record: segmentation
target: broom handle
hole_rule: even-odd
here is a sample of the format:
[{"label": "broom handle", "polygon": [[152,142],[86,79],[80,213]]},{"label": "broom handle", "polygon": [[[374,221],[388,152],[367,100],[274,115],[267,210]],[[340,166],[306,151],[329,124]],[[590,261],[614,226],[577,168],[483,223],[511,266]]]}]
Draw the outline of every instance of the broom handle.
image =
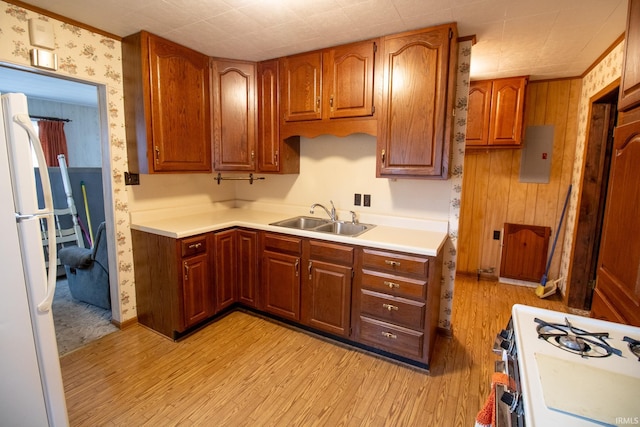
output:
[{"label": "broom handle", "polygon": [[563,222],[563,220],[568,203],[572,188],[572,184],[570,184],[568,190],[567,194],[563,208],[558,226],[552,247],[552,251],[547,263],[545,274],[545,276],[547,275],[549,270],[552,259],[554,254],[557,241],[559,234],[559,232]]}]

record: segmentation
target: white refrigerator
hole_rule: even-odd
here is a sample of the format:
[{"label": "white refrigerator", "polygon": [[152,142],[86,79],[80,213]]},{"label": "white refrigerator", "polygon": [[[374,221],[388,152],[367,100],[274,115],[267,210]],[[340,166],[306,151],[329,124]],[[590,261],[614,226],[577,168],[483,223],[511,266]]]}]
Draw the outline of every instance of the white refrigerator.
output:
[{"label": "white refrigerator", "polygon": [[[68,426],[68,418],[51,307],[55,289],[56,267],[46,270],[40,224],[42,218],[49,225],[50,259],[56,259],[52,201],[47,168],[39,141],[29,118],[25,94],[6,94],[1,96],[2,119],[0,123],[0,366],[0,425],[37,427],[42,426]],[[45,196],[45,206],[38,207],[31,145],[38,159],[38,171]]]}]

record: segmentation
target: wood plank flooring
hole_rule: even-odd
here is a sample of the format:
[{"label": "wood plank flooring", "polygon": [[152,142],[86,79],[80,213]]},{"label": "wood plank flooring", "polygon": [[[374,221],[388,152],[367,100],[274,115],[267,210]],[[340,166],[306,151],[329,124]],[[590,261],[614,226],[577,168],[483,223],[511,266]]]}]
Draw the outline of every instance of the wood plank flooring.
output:
[{"label": "wood plank flooring", "polygon": [[542,301],[536,297],[533,289],[459,276],[456,281],[453,315],[453,337],[437,337],[435,354],[429,374],[358,351],[334,344],[246,313],[234,312],[176,344],[139,325],[118,331],[61,358],[61,363],[71,426],[201,426],[471,426],[489,392],[490,378],[496,356],[491,351],[495,334],[507,324],[512,304],[522,303],[566,312],[558,294]]}]

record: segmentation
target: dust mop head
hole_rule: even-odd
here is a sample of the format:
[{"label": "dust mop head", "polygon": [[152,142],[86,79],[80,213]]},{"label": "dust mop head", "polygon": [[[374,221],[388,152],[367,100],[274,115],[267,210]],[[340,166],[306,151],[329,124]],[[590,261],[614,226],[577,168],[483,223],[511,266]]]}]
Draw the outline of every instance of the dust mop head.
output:
[{"label": "dust mop head", "polygon": [[540,299],[545,298],[555,294],[558,288],[558,284],[562,279],[562,277],[551,282],[545,286],[538,286],[538,288],[536,288],[536,294]]}]

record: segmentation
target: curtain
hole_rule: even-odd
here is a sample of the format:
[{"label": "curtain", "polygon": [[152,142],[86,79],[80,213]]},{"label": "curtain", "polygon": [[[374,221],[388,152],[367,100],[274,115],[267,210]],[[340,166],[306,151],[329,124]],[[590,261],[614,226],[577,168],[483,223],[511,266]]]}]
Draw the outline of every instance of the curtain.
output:
[{"label": "curtain", "polygon": [[54,167],[59,167],[57,156],[60,154],[64,154],[68,164],[69,160],[66,139],[64,131],[64,121],[58,121],[38,120],[39,135],[47,164],[47,166]]}]

